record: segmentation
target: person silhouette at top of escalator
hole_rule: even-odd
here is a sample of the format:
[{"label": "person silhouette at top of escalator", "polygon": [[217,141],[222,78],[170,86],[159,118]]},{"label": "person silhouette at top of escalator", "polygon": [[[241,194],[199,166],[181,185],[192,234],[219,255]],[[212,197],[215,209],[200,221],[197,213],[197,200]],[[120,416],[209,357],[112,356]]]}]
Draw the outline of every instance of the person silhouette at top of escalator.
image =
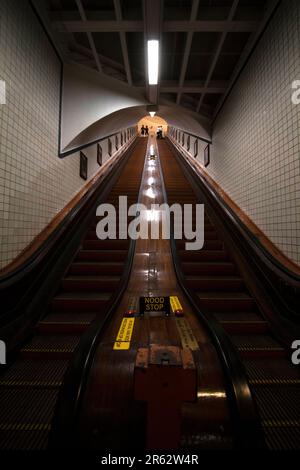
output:
[{"label": "person silhouette at top of escalator", "polygon": [[141,130],[141,135],[144,136],[145,134],[145,129],[144,125],[142,125]]},{"label": "person silhouette at top of escalator", "polygon": [[145,130],[145,135],[148,136],[149,134],[149,130],[148,125],[146,125]]}]

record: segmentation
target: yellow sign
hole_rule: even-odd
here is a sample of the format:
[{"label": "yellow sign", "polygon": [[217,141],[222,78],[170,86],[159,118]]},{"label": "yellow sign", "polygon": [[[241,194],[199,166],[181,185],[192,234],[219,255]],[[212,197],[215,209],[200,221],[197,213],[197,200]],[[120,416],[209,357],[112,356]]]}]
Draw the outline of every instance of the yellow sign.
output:
[{"label": "yellow sign", "polygon": [[181,304],[177,296],[170,296],[170,302],[172,313],[175,314],[181,312],[183,312],[183,309]]},{"label": "yellow sign", "polygon": [[199,346],[191,328],[191,327],[185,318],[177,318],[175,319],[178,331],[181,339],[182,347],[184,348],[188,348],[194,351],[199,349]]},{"label": "yellow sign", "polygon": [[133,331],[134,326],[135,318],[123,318],[121,325],[119,329],[113,349],[116,350],[128,350],[130,347],[130,343]]}]

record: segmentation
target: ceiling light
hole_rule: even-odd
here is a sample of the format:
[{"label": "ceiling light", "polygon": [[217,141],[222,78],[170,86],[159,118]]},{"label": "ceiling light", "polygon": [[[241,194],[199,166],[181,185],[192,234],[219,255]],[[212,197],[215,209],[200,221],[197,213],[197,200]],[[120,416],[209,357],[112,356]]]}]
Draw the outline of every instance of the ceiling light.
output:
[{"label": "ceiling light", "polygon": [[148,40],[148,81],[149,85],[157,85],[158,83],[158,76],[159,54],[159,41],[157,40]]},{"label": "ceiling light", "polygon": [[156,112],[154,111],[150,111],[149,113],[152,118],[155,116]]}]

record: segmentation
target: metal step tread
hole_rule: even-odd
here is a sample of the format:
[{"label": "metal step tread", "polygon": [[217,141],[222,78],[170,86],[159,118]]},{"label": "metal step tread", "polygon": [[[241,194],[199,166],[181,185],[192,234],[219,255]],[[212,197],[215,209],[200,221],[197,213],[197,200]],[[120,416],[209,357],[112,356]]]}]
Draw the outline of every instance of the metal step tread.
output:
[{"label": "metal step tread", "polygon": [[104,250],[106,249],[101,250],[97,250],[87,249],[81,248],[78,254],[88,254],[92,255],[94,254],[98,255],[105,254],[126,254],[127,252],[127,250],[123,249],[112,249]]},{"label": "metal step tread", "polygon": [[1,376],[0,383],[0,387],[25,387],[29,386],[33,387],[56,387],[60,386],[64,375],[68,365],[68,361],[65,359],[38,359],[33,361],[29,359],[24,359],[20,358]]},{"label": "metal step tread", "polygon": [[285,421],[276,421],[273,420],[269,421],[262,421],[263,430],[265,434],[265,439],[267,446],[270,450],[299,450],[300,446],[300,422],[296,420],[292,421],[291,420]]},{"label": "metal step tread", "polygon": [[115,261],[92,261],[88,260],[90,261],[75,261],[70,265],[73,266],[123,266],[124,264],[124,262],[120,261],[119,262]]},{"label": "metal step tread", "polygon": [[232,291],[234,292],[218,291],[203,291],[199,292],[198,290],[197,295],[202,299],[212,299],[237,300],[253,300],[253,299],[249,294],[242,292],[238,292]]},{"label": "metal step tread", "polygon": [[281,426],[284,422],[287,427],[289,421],[292,427],[297,421],[300,425],[300,385],[287,385],[280,387],[271,387],[265,386],[252,388],[259,410],[262,421],[266,423],[274,421],[274,426]]},{"label": "metal step tread", "polygon": [[240,350],[265,350],[284,351],[284,348],[272,337],[265,334],[258,335],[231,335],[231,339],[236,346]]},{"label": "metal step tread", "polygon": [[54,409],[58,393],[58,389],[8,388],[0,388],[0,448],[3,450],[27,450],[34,449],[38,450],[47,448],[48,438],[51,427],[51,423]]},{"label": "metal step tread", "polygon": [[185,278],[187,280],[197,280],[202,281],[200,280],[207,281],[225,281],[223,282],[230,281],[243,281],[243,280],[240,276],[228,275],[186,275]]},{"label": "metal step tread", "polygon": [[243,361],[251,384],[256,385],[279,385],[300,384],[300,372],[299,367],[293,365],[287,360],[283,358],[274,358],[271,362],[269,359],[259,358],[257,359],[247,359]]},{"label": "metal step tread", "polygon": [[235,265],[231,262],[229,261],[202,261],[204,262],[200,261],[194,260],[196,261],[183,261],[182,264],[184,265],[193,266],[198,265],[202,267],[205,266],[216,266],[216,267],[220,266],[224,267],[233,266]]},{"label": "metal step tread", "polygon": [[96,317],[96,313],[74,312],[75,313],[69,312],[65,312],[61,313],[52,313],[50,314],[38,323],[39,324],[88,324],[92,322]]},{"label": "metal step tread", "polygon": [[23,359],[19,358],[1,377],[0,382],[0,387],[10,387],[41,386],[59,386],[61,383],[66,370],[68,366],[68,361],[65,359],[38,359],[34,361],[27,359]]},{"label": "metal step tread", "polygon": [[68,335],[36,335],[28,344],[21,349],[21,352],[73,352],[75,349],[80,339],[80,336]]},{"label": "metal step tread", "polygon": [[221,323],[261,323],[265,324],[267,323],[259,314],[252,312],[215,312],[214,315],[217,320]]},{"label": "metal step tread", "polygon": [[228,255],[228,253],[223,249],[215,249],[209,250],[202,248],[204,249],[198,250],[200,251],[195,250],[195,252],[189,252],[185,250],[181,249],[178,250],[179,255],[181,256],[187,254],[188,254],[192,257],[195,255],[201,255],[202,253],[206,255],[224,255],[224,254]]},{"label": "metal step tread", "polygon": [[120,280],[120,276],[116,275],[116,276],[111,275],[105,276],[107,275],[92,275],[86,274],[88,275],[82,274],[77,274],[79,275],[72,274],[74,275],[67,275],[64,279],[63,277],[63,281],[79,281],[83,282],[94,281],[116,281],[116,282]]},{"label": "metal step tread", "polygon": [[60,300],[78,300],[80,299],[85,300],[100,300],[107,301],[111,297],[111,293],[91,292],[80,291],[80,292],[74,291],[76,292],[63,292],[56,295],[53,300],[57,299]]},{"label": "metal step tread", "polygon": [[4,388],[0,388],[0,430],[16,428],[20,430],[22,425],[38,424],[43,425],[51,424],[53,410],[58,394],[58,389],[11,388],[2,387]]}]

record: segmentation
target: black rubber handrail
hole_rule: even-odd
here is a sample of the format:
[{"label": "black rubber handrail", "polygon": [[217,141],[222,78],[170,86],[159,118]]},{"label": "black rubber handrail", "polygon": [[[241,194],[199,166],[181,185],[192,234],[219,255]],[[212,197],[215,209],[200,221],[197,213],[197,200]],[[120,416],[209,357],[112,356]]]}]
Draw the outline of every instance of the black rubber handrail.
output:
[{"label": "black rubber handrail", "polygon": [[[111,320],[128,285],[134,257],[136,240],[131,239],[125,268],[118,286],[106,309],[105,315],[99,319],[95,319],[81,339],[76,349],[72,360],[65,375],[56,406],[52,423],[49,443],[49,447],[53,449],[73,449],[81,445],[78,441],[77,427],[86,386],[96,350],[103,334],[106,328]],[[138,199],[140,199],[141,191],[141,182],[146,162],[146,157],[141,175],[139,188]]]},{"label": "black rubber handrail", "polygon": [[96,144],[104,141],[118,135],[122,133],[126,132],[130,129],[131,137],[134,131],[134,126],[130,126],[132,127],[124,128],[118,131],[99,138],[81,145],[60,152],[59,155],[60,158],[64,158],[78,152],[83,150]]},{"label": "black rubber handrail", "polygon": [[175,132],[176,130],[180,132],[190,136],[196,139],[204,142],[208,144],[213,144],[212,139],[208,139],[203,137],[189,132],[180,128],[176,128],[172,127],[172,130],[173,128]]},{"label": "black rubber handrail", "polygon": [[174,149],[181,164],[184,164],[186,169],[193,178],[193,182],[197,185],[200,191],[204,192],[215,213],[219,214],[231,235],[235,239],[246,258],[247,258],[262,281],[269,295],[270,299],[276,300],[276,309],[280,309],[280,314],[287,322],[291,322],[290,327],[293,328],[293,322],[299,324],[300,320],[300,313],[299,309],[300,299],[300,276],[288,269],[266,249],[260,241],[243,222],[234,211],[220,196],[193,164],[186,158],[172,141],[168,137],[167,141]]},{"label": "black rubber handrail", "polygon": [[[174,237],[174,223],[171,223],[171,249],[174,267],[178,282],[181,288],[185,294],[199,320],[204,324],[211,337],[221,363],[225,379],[226,391],[233,428],[234,446],[237,449],[261,449],[265,448],[263,434],[257,408],[250,389],[245,369],[242,363],[238,353],[224,329],[210,316],[200,309],[195,295],[186,285],[185,279],[181,269],[181,266]],[[164,200],[168,201],[161,164],[159,162]]]}]

